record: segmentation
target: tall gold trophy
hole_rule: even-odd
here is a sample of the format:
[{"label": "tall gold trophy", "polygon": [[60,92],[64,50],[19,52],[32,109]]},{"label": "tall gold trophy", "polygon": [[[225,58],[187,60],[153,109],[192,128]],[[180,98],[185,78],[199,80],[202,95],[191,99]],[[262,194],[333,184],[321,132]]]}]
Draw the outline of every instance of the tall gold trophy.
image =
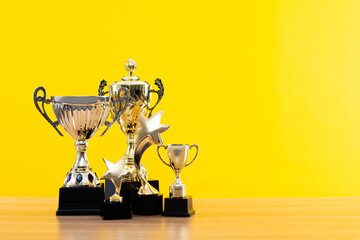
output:
[{"label": "tall gold trophy", "polygon": [[[130,97],[129,103],[124,112],[119,119],[118,122],[122,131],[127,137],[127,149],[125,154],[121,159],[124,163],[125,170],[133,173],[132,176],[126,176],[123,180],[124,184],[122,190],[122,195],[126,199],[129,192],[136,193],[137,189],[140,185],[138,174],[141,174],[143,178],[147,179],[147,171],[143,165],[140,166],[140,171],[136,171],[134,160],[135,144],[140,127],[139,118],[140,114],[146,117],[151,117],[153,109],[156,107],[161,100],[164,94],[164,90],[162,82],[159,78],[154,81],[158,88],[158,90],[153,90],[151,85],[144,81],[140,81],[139,77],[134,75],[134,71],[136,70],[137,66],[133,59],[129,59],[125,64],[125,68],[128,73],[128,76],[123,77],[121,81],[113,82],[109,87],[109,92],[111,99],[111,115],[113,119],[117,111],[123,108],[123,105],[117,101],[117,98],[122,96],[118,94],[120,89],[125,88],[129,91]],[[107,84],[104,79],[100,84],[98,91],[100,96],[108,93],[103,91],[104,88]],[[150,108],[150,101],[153,94],[157,94],[157,100],[154,106]],[[158,181],[154,180],[155,181],[149,181],[155,188],[159,188]],[[106,195],[112,195],[112,192],[106,191]],[[106,184],[106,187],[112,188],[111,184]],[[125,184],[130,181],[132,185]]]}]

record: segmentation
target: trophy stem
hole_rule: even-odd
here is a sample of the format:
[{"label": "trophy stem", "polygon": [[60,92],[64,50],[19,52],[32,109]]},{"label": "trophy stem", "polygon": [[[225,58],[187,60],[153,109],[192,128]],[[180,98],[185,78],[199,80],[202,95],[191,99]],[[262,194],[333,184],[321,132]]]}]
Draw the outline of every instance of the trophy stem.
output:
[{"label": "trophy stem", "polygon": [[[136,134],[132,133],[128,133],[127,136],[127,149],[125,154],[123,158],[124,162],[124,166],[126,170],[133,173],[133,175],[124,177],[123,181],[125,182],[134,181],[138,181],[140,180],[135,169],[134,157],[135,147]],[[147,173],[144,166],[142,164],[140,167],[140,173],[147,181]]]},{"label": "trophy stem", "polygon": [[75,145],[77,151],[77,155],[76,160],[74,164],[73,168],[89,168],[88,160],[87,159],[86,152],[88,145],[89,145],[87,141],[77,141],[76,140]]},{"label": "trophy stem", "polygon": [[182,198],[186,197],[186,193],[185,186],[181,181],[180,176],[180,172],[182,171],[175,171],[176,176],[175,179],[174,183],[171,185],[170,186],[170,198]]},{"label": "trophy stem", "polygon": [[124,158],[124,164],[127,166],[134,166],[134,159],[135,143],[136,135],[133,133],[129,133],[127,136],[127,144],[128,144],[126,152]]},{"label": "trophy stem", "polygon": [[175,171],[175,179],[174,184],[182,184],[180,177],[180,172],[182,171]]},{"label": "trophy stem", "polygon": [[82,187],[84,186],[89,187],[97,187],[101,184],[97,176],[92,170],[89,166],[88,159],[87,161],[86,151],[89,144],[86,140],[80,140],[75,142],[75,146],[77,151],[77,157],[72,169],[69,171],[64,181],[63,187]]}]

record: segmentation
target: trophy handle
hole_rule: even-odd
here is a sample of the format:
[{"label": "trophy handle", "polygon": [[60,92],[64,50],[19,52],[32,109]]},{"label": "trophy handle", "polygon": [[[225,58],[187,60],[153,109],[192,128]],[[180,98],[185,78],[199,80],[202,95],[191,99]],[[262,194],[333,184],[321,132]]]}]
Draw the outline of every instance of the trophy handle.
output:
[{"label": "trophy handle", "polygon": [[162,158],[159,152],[159,150],[162,146],[166,151],[167,147],[162,144],[160,145],[158,145],[157,148],[157,152],[160,159],[164,164],[170,167],[171,167],[170,164],[166,163]]},{"label": "trophy handle", "polygon": [[[128,105],[130,99],[130,95],[128,89],[126,88],[121,87],[118,92],[118,99],[114,100],[113,101],[120,104],[119,111],[116,115],[112,122],[111,123],[107,121],[106,120],[105,124],[107,127],[105,130],[100,136],[103,136],[108,130],[120,117],[126,109]],[[124,102],[125,104],[122,110],[123,111],[120,111],[121,103]],[[120,97],[122,91],[127,96]]]},{"label": "trophy handle", "polygon": [[100,83],[98,89],[98,96],[103,96],[108,93],[110,92],[108,91],[104,92],[103,90],[107,85],[107,81],[103,79]]},{"label": "trophy handle", "polygon": [[197,144],[193,144],[190,146],[190,150],[192,147],[196,147],[197,148],[197,152],[195,156],[192,161],[186,164],[185,166],[189,166],[196,158],[198,154],[199,150],[199,148]]},{"label": "trophy handle", "polygon": [[158,98],[157,101],[154,106],[150,108],[151,107],[148,107],[149,113],[149,117],[148,115],[149,119],[152,115],[152,112],[153,110],[158,104],[161,100],[164,94],[164,89],[161,79],[157,78],[155,81],[155,85],[157,85],[159,89],[159,90],[155,91],[157,90],[150,90],[150,92],[156,93],[158,94]]},{"label": "trophy handle", "polygon": [[[52,121],[47,114],[44,105],[45,107],[45,103],[48,104],[52,101],[50,99],[46,99],[46,91],[44,87],[41,86],[35,89],[33,97],[35,105],[37,109],[41,114],[52,126],[58,133],[60,136],[64,136],[63,135],[59,130],[57,127],[59,124],[59,122],[57,121]],[[41,91],[43,92],[43,96],[38,96],[38,92]],[[40,107],[38,103],[38,102],[42,102],[41,104],[41,108]],[[40,109],[42,108],[42,110]]]}]

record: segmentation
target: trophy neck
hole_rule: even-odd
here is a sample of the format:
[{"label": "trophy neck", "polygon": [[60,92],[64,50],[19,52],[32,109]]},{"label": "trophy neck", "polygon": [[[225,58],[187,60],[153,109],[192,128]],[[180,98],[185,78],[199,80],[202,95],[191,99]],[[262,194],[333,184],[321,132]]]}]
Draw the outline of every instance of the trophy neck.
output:
[{"label": "trophy neck", "polygon": [[125,165],[133,165],[134,163],[134,157],[135,143],[136,135],[133,133],[131,133],[127,135],[127,149],[124,158],[125,158],[124,161]]},{"label": "trophy neck", "polygon": [[182,198],[186,197],[186,190],[185,185],[181,182],[180,177],[180,172],[179,172],[175,179],[174,183],[171,185],[170,186],[169,191],[170,189],[169,196],[170,194],[170,198]]},{"label": "trophy neck", "polygon": [[175,185],[179,184],[182,184],[180,177],[181,170],[177,170],[176,172],[175,170],[175,180],[173,184],[177,184]]},{"label": "trophy neck", "polygon": [[127,135],[127,143],[129,144],[133,144],[134,146],[136,138],[136,137],[135,133],[130,133],[128,134]]},{"label": "trophy neck", "polygon": [[77,141],[76,140],[75,145],[77,151],[77,155],[76,160],[73,167],[74,169],[79,168],[89,168],[88,159],[87,161],[86,151],[88,146],[88,142],[86,141]]}]

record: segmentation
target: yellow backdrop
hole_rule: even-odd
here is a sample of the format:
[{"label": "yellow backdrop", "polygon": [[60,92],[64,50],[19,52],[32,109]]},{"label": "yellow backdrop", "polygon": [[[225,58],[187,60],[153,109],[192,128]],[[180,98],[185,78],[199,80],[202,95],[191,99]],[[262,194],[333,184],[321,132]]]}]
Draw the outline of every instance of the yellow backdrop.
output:
[{"label": "yellow backdrop", "polygon": [[[162,135],[165,143],[196,143],[201,147],[198,159],[182,173],[182,179],[187,187],[187,192],[195,197],[281,197],[360,196],[360,1],[304,1],[188,1],[88,1],[7,1],[1,3],[1,89],[2,106],[0,122],[1,140],[0,196],[56,196],[67,171],[72,167],[76,153],[73,140],[67,135],[61,138],[35,109],[32,98],[34,89],[42,84],[50,95],[96,95],[99,81],[105,79],[110,83],[120,80],[126,73],[123,66],[128,58],[134,58],[139,66],[136,74],[151,84],[159,76],[165,85],[165,95],[157,110],[165,110],[162,123],[171,125],[171,129]],[[126,138],[115,124],[104,137],[95,136],[90,142],[88,156],[90,164],[100,176],[106,171],[101,157],[116,161],[124,154]],[[167,195],[169,186],[174,178],[173,171],[161,163],[153,146],[146,153],[143,159],[150,177],[160,179],[161,191]]]}]

